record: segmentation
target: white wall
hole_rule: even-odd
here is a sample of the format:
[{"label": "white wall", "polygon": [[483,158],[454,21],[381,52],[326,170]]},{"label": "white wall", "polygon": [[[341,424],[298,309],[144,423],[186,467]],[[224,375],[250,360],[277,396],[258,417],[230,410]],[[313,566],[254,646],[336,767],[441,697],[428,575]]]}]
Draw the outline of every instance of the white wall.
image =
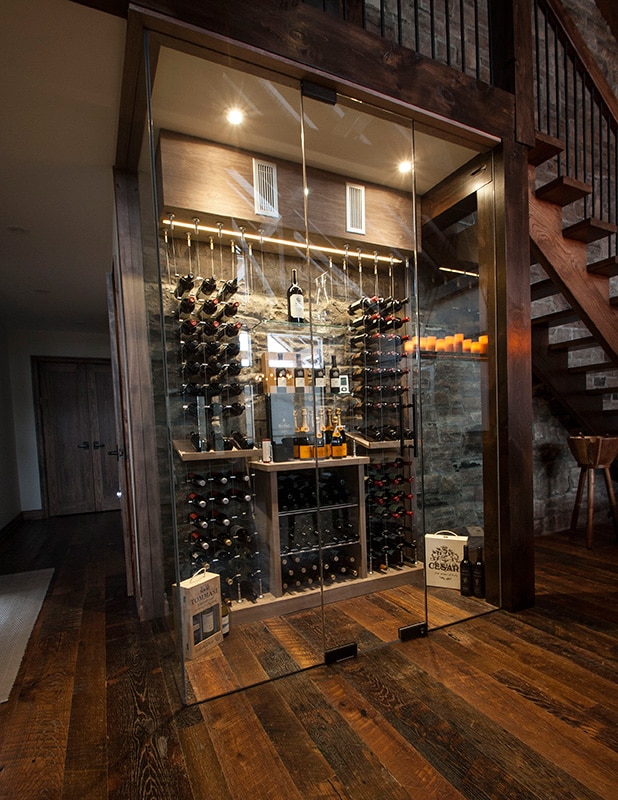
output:
[{"label": "white wall", "polygon": [[105,334],[83,333],[76,331],[35,331],[14,329],[7,333],[16,458],[21,512],[39,511],[42,507],[36,437],[31,360],[31,356],[98,358],[110,358],[109,336]]},{"label": "white wall", "polygon": [[0,373],[2,377],[0,383],[0,530],[18,516],[21,510],[19,487],[18,483],[13,412],[10,374],[9,349],[6,339],[6,331],[0,325]]}]

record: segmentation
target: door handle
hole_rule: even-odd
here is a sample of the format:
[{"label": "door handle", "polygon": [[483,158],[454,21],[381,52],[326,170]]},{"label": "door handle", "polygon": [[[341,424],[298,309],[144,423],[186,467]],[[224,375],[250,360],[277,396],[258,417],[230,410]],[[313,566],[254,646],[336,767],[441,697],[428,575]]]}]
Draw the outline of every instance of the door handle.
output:
[{"label": "door handle", "polygon": [[116,456],[116,460],[118,461],[122,458],[124,457],[124,450],[120,448],[116,448],[118,449],[108,451],[108,455],[112,456]]},{"label": "door handle", "polygon": [[100,449],[105,447],[104,443],[100,443],[99,441],[95,440],[93,443],[93,449]]},{"label": "door handle", "polygon": [[84,441],[82,444],[78,444],[77,447],[81,449],[89,449],[90,445],[88,441]]}]

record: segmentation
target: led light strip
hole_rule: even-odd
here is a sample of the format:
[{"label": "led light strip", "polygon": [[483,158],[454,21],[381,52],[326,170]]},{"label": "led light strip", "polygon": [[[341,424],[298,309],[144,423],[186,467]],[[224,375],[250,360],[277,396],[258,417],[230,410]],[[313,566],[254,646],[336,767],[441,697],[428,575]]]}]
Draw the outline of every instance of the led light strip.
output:
[{"label": "led light strip", "polygon": [[[305,243],[271,237],[240,231],[229,230],[217,227],[213,227],[179,221],[175,219],[163,218],[163,224],[169,226],[171,230],[176,227],[192,231],[198,231],[212,234],[229,236],[261,243],[269,243],[304,249]],[[309,250],[330,255],[338,255],[348,258],[359,258],[395,265],[404,263],[404,261],[390,256],[380,256],[375,253],[366,253],[358,251],[347,250],[308,244]]]}]

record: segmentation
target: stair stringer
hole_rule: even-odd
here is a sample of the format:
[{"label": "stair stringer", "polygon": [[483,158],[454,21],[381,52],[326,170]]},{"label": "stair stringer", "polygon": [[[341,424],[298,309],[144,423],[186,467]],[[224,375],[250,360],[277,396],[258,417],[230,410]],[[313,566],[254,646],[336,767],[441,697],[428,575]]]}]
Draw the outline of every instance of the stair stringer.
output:
[{"label": "stair stringer", "polygon": [[[611,361],[618,365],[618,308],[609,304],[609,280],[607,276],[591,274],[587,270],[587,249],[585,243],[563,238],[562,209],[554,204],[537,198],[532,189],[529,193],[530,237],[531,253],[553,281],[604,350]],[[534,187],[534,167],[530,166],[531,182]]]}]

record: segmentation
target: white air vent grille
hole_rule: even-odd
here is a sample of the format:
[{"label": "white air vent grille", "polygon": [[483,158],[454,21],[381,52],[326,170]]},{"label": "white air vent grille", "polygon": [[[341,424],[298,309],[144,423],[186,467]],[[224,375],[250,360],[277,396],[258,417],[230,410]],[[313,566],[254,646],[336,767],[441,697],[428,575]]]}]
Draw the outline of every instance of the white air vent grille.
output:
[{"label": "white air vent grille", "polygon": [[279,217],[278,205],[277,168],[275,164],[260,160],[253,158],[254,199],[255,213],[266,216],[275,217]]},{"label": "white air vent grille", "polygon": [[365,187],[362,185],[346,183],[346,229],[348,232],[365,234]]}]

